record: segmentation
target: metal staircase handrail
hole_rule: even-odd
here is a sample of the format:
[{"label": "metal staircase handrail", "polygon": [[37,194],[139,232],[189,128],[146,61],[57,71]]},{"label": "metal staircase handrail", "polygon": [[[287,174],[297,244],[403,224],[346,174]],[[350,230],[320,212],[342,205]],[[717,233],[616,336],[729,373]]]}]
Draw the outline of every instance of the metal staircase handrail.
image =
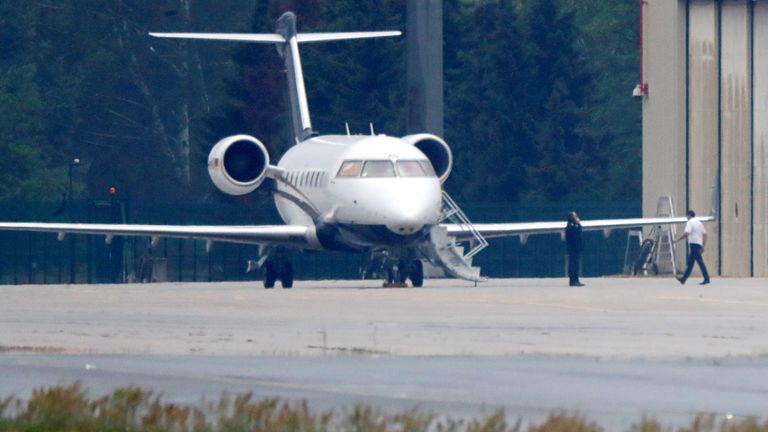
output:
[{"label": "metal staircase handrail", "polygon": [[[444,215],[443,220],[448,219],[462,226],[462,228],[468,230],[472,235],[476,244],[471,250],[464,255],[465,260],[471,258],[478,253],[488,245],[487,241],[477,230],[465,214],[459,207],[454,200],[450,197],[446,191],[442,191],[443,201],[448,210]],[[473,242],[470,239],[470,244]]]}]

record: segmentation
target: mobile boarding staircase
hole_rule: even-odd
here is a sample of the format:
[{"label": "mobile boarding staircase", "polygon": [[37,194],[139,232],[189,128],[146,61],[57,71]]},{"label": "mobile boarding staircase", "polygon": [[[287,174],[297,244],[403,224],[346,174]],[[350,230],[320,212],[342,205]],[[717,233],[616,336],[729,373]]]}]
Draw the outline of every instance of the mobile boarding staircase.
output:
[{"label": "mobile boarding staircase", "polygon": [[[430,230],[430,241],[420,249],[426,259],[435,266],[443,270],[446,275],[476,282],[485,280],[480,274],[480,268],[472,266],[472,258],[489,244],[487,240],[477,231],[472,223],[447,192],[442,191],[443,205],[441,221]],[[458,225],[471,234],[471,238],[467,240],[469,251],[464,253],[465,247],[454,237],[449,235],[445,227],[441,226],[444,222]],[[436,273],[433,269],[430,273]]]}]

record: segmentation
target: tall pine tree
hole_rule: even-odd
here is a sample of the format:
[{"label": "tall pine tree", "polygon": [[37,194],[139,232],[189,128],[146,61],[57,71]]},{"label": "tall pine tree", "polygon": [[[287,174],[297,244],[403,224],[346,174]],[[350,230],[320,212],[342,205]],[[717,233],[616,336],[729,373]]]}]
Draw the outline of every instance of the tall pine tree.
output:
[{"label": "tall pine tree", "polygon": [[[529,79],[525,51],[525,41],[521,36],[518,9],[513,1],[487,2],[469,9],[461,1],[452,0],[452,9],[446,14],[450,20],[446,34],[455,39],[462,38],[461,48],[447,55],[446,86],[446,137],[453,148],[457,163],[448,185],[450,191],[465,199],[482,200],[490,196],[503,200],[515,200],[526,191],[527,183],[525,168],[532,158],[531,139],[528,132],[529,112],[525,103],[525,94]],[[470,20],[461,19],[461,12],[470,12]]]},{"label": "tall pine tree", "polygon": [[601,164],[594,164],[591,142],[585,131],[588,124],[588,99],[593,83],[583,54],[578,47],[578,30],[575,24],[575,12],[562,4],[561,0],[528,0],[525,5],[526,29],[532,78],[527,87],[527,106],[531,120],[531,127],[536,155],[526,173],[532,185],[524,197],[531,200],[554,201],[579,197],[592,185]]},{"label": "tall pine tree", "polygon": [[57,106],[54,101],[44,101],[45,87],[44,76],[38,65],[49,59],[45,56],[48,41],[40,36],[41,27],[35,22],[37,9],[20,0],[11,0],[0,3],[0,92],[0,188],[0,199],[48,199],[56,197],[67,191],[66,170],[57,164],[60,153],[56,140],[51,140],[53,130],[48,124]]}]

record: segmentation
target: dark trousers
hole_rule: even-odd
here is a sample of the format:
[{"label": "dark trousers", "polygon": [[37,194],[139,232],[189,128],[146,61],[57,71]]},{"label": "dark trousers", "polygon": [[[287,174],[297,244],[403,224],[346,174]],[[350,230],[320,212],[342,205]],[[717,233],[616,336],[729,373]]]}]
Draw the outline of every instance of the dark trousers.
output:
[{"label": "dark trousers", "polygon": [[709,275],[701,253],[702,249],[702,246],[697,244],[690,244],[690,252],[687,261],[687,266],[686,270],[684,274],[681,278],[681,281],[685,282],[688,278],[693,270],[694,262],[698,263],[702,273],[704,281],[709,281]]},{"label": "dark trousers", "polygon": [[568,269],[569,283],[574,284],[579,283],[580,252],[568,252]]}]

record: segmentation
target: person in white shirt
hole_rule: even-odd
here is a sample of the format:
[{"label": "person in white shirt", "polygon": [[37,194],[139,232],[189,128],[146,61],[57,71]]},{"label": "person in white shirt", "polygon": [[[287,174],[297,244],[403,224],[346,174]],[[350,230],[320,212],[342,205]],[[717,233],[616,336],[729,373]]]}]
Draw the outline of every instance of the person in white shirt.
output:
[{"label": "person in white shirt", "polygon": [[690,209],[687,213],[688,220],[684,232],[674,241],[676,242],[687,238],[690,247],[690,251],[688,257],[686,270],[682,277],[677,279],[681,284],[685,284],[693,269],[694,262],[698,263],[704,279],[700,284],[705,285],[710,283],[709,275],[702,256],[707,240],[707,234],[702,222],[695,218],[695,212]]}]

